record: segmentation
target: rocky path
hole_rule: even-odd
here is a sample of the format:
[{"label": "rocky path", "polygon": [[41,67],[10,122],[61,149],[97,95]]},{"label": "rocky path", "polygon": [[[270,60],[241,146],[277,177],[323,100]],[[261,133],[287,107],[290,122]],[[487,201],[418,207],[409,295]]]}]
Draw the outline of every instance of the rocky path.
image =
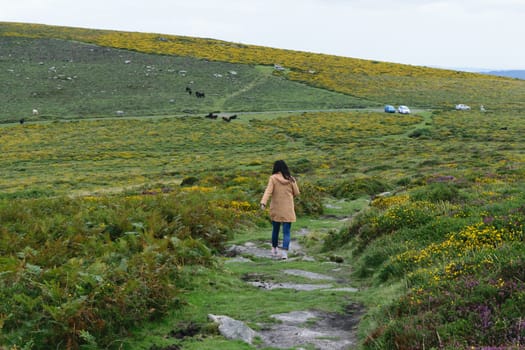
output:
[{"label": "rocky path", "polygon": [[[363,312],[362,306],[351,302],[343,306],[344,313],[327,312],[316,309],[295,310],[287,313],[275,314],[270,316],[276,322],[267,324],[258,324],[259,328],[256,332],[241,322],[230,318],[226,315],[209,315],[210,319],[218,323],[221,334],[230,339],[240,339],[251,344],[258,338],[257,348],[294,349],[343,350],[355,348],[357,339],[356,334],[357,325]],[[244,282],[260,289],[262,293],[271,293],[276,289],[289,289],[299,292],[309,292],[313,291],[331,293],[338,292],[351,294],[359,291],[346,280],[340,278],[340,267],[336,264],[330,269],[333,273],[323,274],[303,269],[289,268],[290,261],[304,261],[309,263],[303,266],[310,266],[321,263],[307,253],[296,240],[292,240],[289,259],[282,260],[270,254],[270,245],[265,242],[247,242],[241,245],[234,245],[229,248],[227,263],[248,263],[255,259],[268,259],[269,263],[280,264],[279,271],[279,279],[269,277],[257,272],[248,273],[243,278]],[[291,282],[297,277],[312,283],[299,283]],[[308,232],[292,233],[297,236]]]}]

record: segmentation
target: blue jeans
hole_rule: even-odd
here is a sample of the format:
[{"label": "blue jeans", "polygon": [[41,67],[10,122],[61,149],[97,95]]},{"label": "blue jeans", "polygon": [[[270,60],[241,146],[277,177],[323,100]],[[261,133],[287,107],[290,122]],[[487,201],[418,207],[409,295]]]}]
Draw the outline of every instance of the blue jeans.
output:
[{"label": "blue jeans", "polygon": [[279,234],[281,223],[283,227],[283,244],[282,246],[284,250],[288,250],[289,248],[291,236],[290,232],[291,230],[291,222],[284,222],[284,223],[272,221],[272,247],[276,247],[278,246]]}]

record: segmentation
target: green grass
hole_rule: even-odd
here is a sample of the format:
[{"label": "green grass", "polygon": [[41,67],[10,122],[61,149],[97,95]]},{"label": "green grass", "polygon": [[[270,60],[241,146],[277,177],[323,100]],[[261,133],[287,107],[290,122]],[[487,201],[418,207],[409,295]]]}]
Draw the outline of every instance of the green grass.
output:
[{"label": "green grass", "polygon": [[[326,56],[326,64],[338,74],[336,80],[323,80],[327,75],[312,73],[299,83],[316,56],[286,52],[291,67],[284,76],[274,74],[268,62],[249,56],[250,64],[231,63],[181,55],[157,55],[63,40],[71,32],[64,29],[59,37],[32,39],[9,35],[0,38],[0,75],[6,92],[0,95],[0,143],[2,179],[0,186],[0,261],[3,304],[0,313],[0,336],[22,347],[58,329],[88,350],[88,342],[76,330],[89,328],[79,314],[93,320],[109,307],[92,308],[80,301],[104,302],[116,295],[123,297],[110,305],[127,311],[113,314],[111,328],[120,330],[111,341],[113,348],[144,349],[179,342],[187,349],[247,349],[252,347],[220,338],[205,316],[209,313],[226,314],[257,327],[257,322],[270,322],[270,314],[308,308],[340,311],[347,302],[360,302],[368,308],[359,329],[361,349],[379,349],[397,346],[413,349],[432,346],[450,349],[491,346],[515,346],[523,312],[523,244],[524,159],[523,82],[459,73],[450,78],[437,71],[374,63],[368,72],[342,64],[345,60]],[[270,225],[257,205],[275,159],[286,159],[303,192],[297,203],[298,217],[292,232],[309,231],[299,242],[321,262],[289,261],[286,267],[335,274],[364,290],[355,294],[279,291],[262,292],[242,282],[242,275],[257,272],[276,279],[283,264],[258,258],[247,264],[225,264],[216,254],[226,244],[252,242],[265,245],[270,239]],[[386,101],[408,101],[418,106],[412,115],[387,115],[377,108]],[[484,103],[490,112],[457,112],[446,106],[454,97]],[[202,327],[196,336],[183,341],[170,338],[169,333],[193,322]],[[202,117],[214,110],[240,115],[230,123]],[[155,313],[134,324],[127,309]],[[199,100],[183,91],[190,82],[194,90],[204,90],[207,98]],[[152,304],[164,299],[162,308],[140,305],[143,293]],[[343,259],[340,272],[330,271],[333,258]],[[110,294],[100,279],[111,279],[116,289]],[[175,275],[171,282],[161,278],[163,269]],[[287,281],[304,282],[301,277],[283,276]],[[28,115],[35,106],[42,113],[38,116]],[[142,290],[131,282],[137,279],[144,282]],[[487,305],[497,305],[488,318]],[[109,345],[107,335],[96,340]],[[116,117],[115,110],[124,110],[124,117]],[[22,116],[29,121],[23,125],[16,123]],[[191,178],[194,186],[180,186]],[[2,33],[15,27],[1,25]],[[384,197],[374,198],[381,192],[391,192]],[[170,291],[177,299],[165,298]],[[482,333],[474,325],[485,325]]]},{"label": "green grass", "polygon": [[[381,114],[354,112],[344,114],[320,113],[298,117],[294,115],[269,119],[257,114],[247,117],[240,115],[240,119],[230,123],[198,117],[87,121],[16,125],[0,129],[3,142],[1,148],[4,155],[1,161],[5,176],[0,189],[6,194],[25,196],[27,191],[37,189],[42,192],[60,194],[64,193],[77,194],[126,189],[157,183],[169,186],[177,185],[185,177],[195,175],[204,184],[218,180],[225,182],[247,173],[260,173],[272,165],[268,158],[289,158],[292,166],[301,167],[306,179],[324,177],[323,173],[346,166],[347,159],[354,159],[349,164],[354,169],[343,170],[350,173],[364,173],[374,177],[378,170],[359,169],[359,157],[380,156],[384,144],[375,141],[374,123],[364,128],[357,123],[364,117],[381,118]],[[395,132],[410,128],[410,124],[395,119],[385,125],[385,134],[390,127]],[[348,132],[362,140],[357,148],[356,139],[346,137]],[[319,123],[324,118],[333,124],[324,126]],[[399,169],[397,164],[391,170]],[[325,134],[330,138],[325,141]],[[368,140],[365,133],[370,135]]]},{"label": "green grass", "polygon": [[286,67],[285,71],[273,73],[287,80],[296,81],[327,90],[340,92],[358,99],[353,101],[359,107],[379,107],[386,103],[398,105],[403,104],[425,109],[452,110],[457,102],[467,103],[473,106],[484,104],[491,112],[498,111],[523,110],[523,80],[502,78],[493,76],[432,68],[358,59],[234,43],[217,40],[148,33],[124,32],[18,23],[4,23],[0,24],[0,33],[5,37],[43,39],[50,38],[80,42],[153,54],[197,58],[204,61],[237,63],[242,65],[272,67],[276,62]]},{"label": "green grass", "polygon": [[[345,273],[355,272],[353,277],[359,286],[367,286],[366,296],[358,293],[352,297],[368,306],[370,318],[362,326],[361,334],[372,333],[390,320],[382,317],[392,298],[412,289],[389,288],[390,283],[399,287],[407,277],[404,265],[395,264],[389,259],[412,249],[423,249],[430,244],[445,239],[447,233],[461,231],[465,226],[479,221],[483,211],[500,202],[499,217],[514,211],[516,205],[504,205],[517,194],[524,179],[521,136],[523,129],[518,113],[505,113],[496,121],[482,114],[437,113],[423,116],[389,117],[381,113],[359,111],[294,114],[253,115],[230,123],[208,120],[202,117],[145,118],[47,123],[5,126],[1,129],[4,178],[1,196],[10,200],[20,199],[33,206],[32,198],[69,195],[106,198],[108,192],[135,197],[144,192],[180,191],[180,182],[189,177],[197,177],[195,191],[224,196],[224,214],[239,205],[229,201],[242,201],[256,208],[274,159],[285,158],[298,178],[305,198],[319,199],[317,191],[325,197],[323,211],[328,218],[301,216],[293,230],[307,229],[311,233],[300,242],[325,262],[337,257],[353,264]],[[254,264],[202,272],[207,282],[195,280],[199,288],[180,297],[192,308],[188,312],[201,324],[207,324],[205,313],[213,311],[251,322],[266,319],[271,312],[282,312],[296,308],[341,307],[344,300],[340,294],[328,295],[314,292],[297,300],[288,301],[296,295],[288,291],[272,291],[271,298],[245,286],[239,280],[243,273],[254,270],[275,276],[278,268],[256,259]],[[329,217],[353,216],[364,209],[373,195],[385,190],[398,194],[411,193],[415,204],[385,213],[378,211],[362,223],[357,242],[342,223]],[[232,242],[269,242],[269,224],[261,216],[248,219],[248,228],[237,230]],[[435,223],[407,225],[413,219],[430,220],[427,212],[414,210],[425,207],[416,201],[437,201]],[[419,127],[423,120],[431,130],[430,137],[411,138],[407,132]],[[26,230],[30,232],[37,230],[56,232],[57,228],[69,226],[62,221],[57,227],[45,222]],[[419,271],[410,281],[410,288],[434,277]],[[294,267],[323,272],[324,267],[311,263],[299,263]],[[320,249],[332,237],[341,238],[336,250]],[[110,216],[116,223],[130,225],[127,214]],[[431,184],[442,178],[453,181],[453,188]],[[221,293],[212,293],[201,285],[211,282]],[[268,312],[259,313],[248,301],[254,300]],[[205,339],[209,345],[223,342],[218,336]],[[177,315],[174,320],[187,322],[187,315]],[[188,214],[198,202],[193,201],[186,210]],[[257,316],[247,318],[246,309]],[[272,306],[274,300],[282,301],[282,305]],[[488,133],[485,125],[490,125],[494,132]],[[298,277],[287,277],[291,281],[300,281]],[[458,212],[459,218],[448,218]]]},{"label": "green grass", "polygon": [[[261,67],[202,60],[193,58],[150,54],[121,50],[76,42],[53,39],[35,39],[0,37],[2,56],[0,63],[0,78],[3,82],[5,90],[0,97],[0,122],[17,122],[21,118],[31,121],[66,119],[80,119],[98,117],[117,117],[117,111],[123,111],[125,116],[192,114],[204,115],[213,111],[230,112],[348,108],[358,105],[359,100],[342,94],[311,87],[274,76],[271,70]],[[195,98],[195,91],[205,92],[206,98]],[[31,115],[33,107],[38,109],[40,114],[37,118]],[[193,92],[191,96],[185,91],[190,86]]]}]

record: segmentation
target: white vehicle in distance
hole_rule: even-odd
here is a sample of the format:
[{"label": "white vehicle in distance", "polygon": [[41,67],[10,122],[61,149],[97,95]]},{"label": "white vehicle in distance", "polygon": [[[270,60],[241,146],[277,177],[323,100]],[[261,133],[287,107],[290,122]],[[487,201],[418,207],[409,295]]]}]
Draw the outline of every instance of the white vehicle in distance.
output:
[{"label": "white vehicle in distance", "polygon": [[398,107],[398,113],[403,114],[410,114],[410,110],[407,106],[403,105],[402,105]]},{"label": "white vehicle in distance", "polygon": [[456,110],[469,110],[471,109],[470,106],[463,104],[457,104],[455,107]]}]

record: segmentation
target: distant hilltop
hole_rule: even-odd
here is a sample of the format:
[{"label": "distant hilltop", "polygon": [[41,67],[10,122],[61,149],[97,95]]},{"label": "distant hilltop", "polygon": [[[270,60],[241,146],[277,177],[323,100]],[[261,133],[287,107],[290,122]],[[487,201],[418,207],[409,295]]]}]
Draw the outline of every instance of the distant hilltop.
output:
[{"label": "distant hilltop", "polygon": [[504,77],[516,78],[521,79],[525,79],[525,70],[498,70],[500,71],[495,71],[481,72],[484,74],[494,75]]}]

